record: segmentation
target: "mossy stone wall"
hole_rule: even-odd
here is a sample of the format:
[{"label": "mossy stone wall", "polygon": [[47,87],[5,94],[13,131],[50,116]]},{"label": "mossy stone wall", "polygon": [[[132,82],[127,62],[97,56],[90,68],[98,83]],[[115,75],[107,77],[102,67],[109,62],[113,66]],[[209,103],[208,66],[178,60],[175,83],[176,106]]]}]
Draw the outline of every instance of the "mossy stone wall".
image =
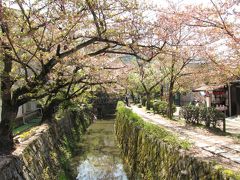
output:
[{"label": "mossy stone wall", "polygon": [[83,134],[90,123],[92,118],[89,113],[84,113],[84,111],[73,111],[66,113],[65,117],[50,126],[51,125],[44,124],[40,126],[30,133],[34,133],[30,138],[19,144],[17,146],[16,150],[9,156],[0,157],[0,180],[21,180],[25,179],[30,180],[53,180],[66,179],[67,176],[72,175],[69,173],[68,175],[68,161],[71,156],[76,142],[80,141],[81,134]]}]

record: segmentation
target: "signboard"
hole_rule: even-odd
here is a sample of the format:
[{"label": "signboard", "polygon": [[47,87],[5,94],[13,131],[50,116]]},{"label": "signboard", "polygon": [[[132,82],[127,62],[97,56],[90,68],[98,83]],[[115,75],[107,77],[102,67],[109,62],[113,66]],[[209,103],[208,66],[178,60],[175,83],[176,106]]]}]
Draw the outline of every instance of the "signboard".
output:
[{"label": "signboard", "polygon": [[213,94],[216,95],[225,95],[225,91],[213,91]]}]

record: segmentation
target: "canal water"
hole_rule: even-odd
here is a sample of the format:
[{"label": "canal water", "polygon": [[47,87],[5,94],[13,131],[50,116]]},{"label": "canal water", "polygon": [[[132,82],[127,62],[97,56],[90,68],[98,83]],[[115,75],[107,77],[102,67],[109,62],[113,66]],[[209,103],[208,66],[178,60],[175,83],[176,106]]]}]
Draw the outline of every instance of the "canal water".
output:
[{"label": "canal water", "polygon": [[72,166],[76,175],[76,180],[126,180],[128,179],[124,169],[120,153],[120,149],[117,146],[116,139],[114,133],[114,119],[110,120],[98,120],[89,127],[86,133],[83,137],[81,141],[78,145],[78,153],[73,157],[71,166]]}]

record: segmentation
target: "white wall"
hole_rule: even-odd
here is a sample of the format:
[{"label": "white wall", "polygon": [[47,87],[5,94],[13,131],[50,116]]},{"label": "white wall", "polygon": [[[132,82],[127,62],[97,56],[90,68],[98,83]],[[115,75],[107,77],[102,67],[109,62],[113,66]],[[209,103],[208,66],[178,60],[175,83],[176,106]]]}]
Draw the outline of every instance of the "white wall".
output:
[{"label": "white wall", "polygon": [[21,117],[24,113],[33,111],[37,109],[37,103],[34,101],[30,101],[30,102],[23,104],[25,105],[20,106],[18,110],[17,117]]},{"label": "white wall", "polygon": [[[32,101],[30,102],[29,102],[19,107],[17,115],[17,117],[23,116],[21,115],[24,113],[33,111],[37,109],[37,103],[33,101]],[[1,80],[0,82],[0,123],[1,121],[2,105],[1,92],[2,94],[1,89]]]},{"label": "white wall", "polygon": [[181,106],[183,106],[189,104],[189,102],[193,101],[194,99],[194,94],[191,92],[189,92],[183,95],[182,93],[180,97],[180,102]]}]

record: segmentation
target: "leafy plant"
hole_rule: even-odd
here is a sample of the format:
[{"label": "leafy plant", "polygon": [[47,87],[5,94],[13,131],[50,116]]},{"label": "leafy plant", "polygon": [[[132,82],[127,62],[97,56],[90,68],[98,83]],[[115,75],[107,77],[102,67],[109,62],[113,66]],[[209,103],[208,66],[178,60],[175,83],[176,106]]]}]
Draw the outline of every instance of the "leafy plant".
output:
[{"label": "leafy plant", "polygon": [[145,106],[146,106],[147,99],[145,98],[147,97],[142,97],[141,100],[142,105]]},{"label": "leafy plant", "polygon": [[[168,103],[165,101],[158,100],[154,100],[153,103],[153,109],[154,113],[163,114],[161,115],[166,115],[168,111]],[[174,112],[176,110],[176,106],[174,105],[173,104],[172,111]]]},{"label": "leafy plant", "polygon": [[181,113],[183,117],[186,121],[186,123],[197,124],[204,124],[207,128],[211,127],[215,128],[224,118],[225,117],[223,113],[217,110],[216,108],[212,107],[200,107],[191,105],[187,105],[182,108]]},{"label": "leafy plant", "polygon": [[187,123],[199,124],[200,122],[200,117],[199,119],[200,113],[200,108],[192,105],[186,105],[188,106],[184,106],[182,109],[181,113],[184,118],[185,119]]}]

